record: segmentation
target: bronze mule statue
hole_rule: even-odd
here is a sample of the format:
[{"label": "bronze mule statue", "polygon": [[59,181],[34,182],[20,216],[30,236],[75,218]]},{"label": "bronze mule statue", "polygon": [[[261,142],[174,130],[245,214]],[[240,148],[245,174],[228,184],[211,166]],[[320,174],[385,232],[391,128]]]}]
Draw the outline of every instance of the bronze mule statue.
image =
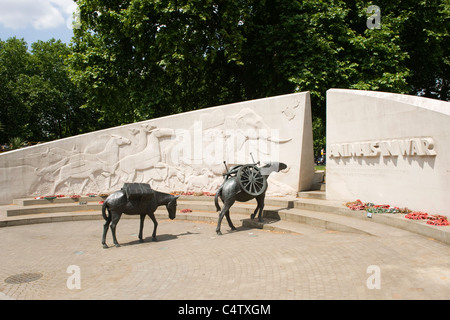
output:
[{"label": "bronze mule statue", "polygon": [[[218,235],[222,234],[220,230],[222,220],[225,215],[231,230],[236,230],[230,218],[229,211],[235,201],[246,202],[256,197],[257,203],[257,207],[251,215],[252,220],[258,211],[258,221],[263,223],[262,213],[264,206],[265,193],[267,188],[267,179],[272,172],[278,172],[287,168],[286,164],[278,162],[270,162],[259,168],[255,166],[258,164],[248,165],[243,165],[235,166],[224,175],[225,180],[222,185],[216,193],[215,198],[215,204],[217,211],[220,211],[216,231]],[[218,202],[219,196],[225,206],[221,209]]]},{"label": "bronze mule statue", "polygon": [[[143,243],[143,228],[145,216],[148,215],[153,222],[154,226],[152,237],[152,241],[157,241],[156,237],[157,223],[154,213],[159,206],[165,205],[167,209],[169,217],[172,221],[176,216],[177,198],[180,196],[175,196],[165,193],[152,190],[153,196],[141,199],[128,199],[126,192],[122,189],[113,193],[107,197],[102,206],[102,215],[106,222],[103,228],[103,235],[102,240],[103,248],[108,248],[106,241],[106,237],[109,225],[110,225],[114,244],[117,248],[120,246],[116,237],[116,226],[122,214],[123,213],[131,215],[140,215],[140,222],[139,241]],[[108,211],[108,215],[106,215],[106,211]]]}]

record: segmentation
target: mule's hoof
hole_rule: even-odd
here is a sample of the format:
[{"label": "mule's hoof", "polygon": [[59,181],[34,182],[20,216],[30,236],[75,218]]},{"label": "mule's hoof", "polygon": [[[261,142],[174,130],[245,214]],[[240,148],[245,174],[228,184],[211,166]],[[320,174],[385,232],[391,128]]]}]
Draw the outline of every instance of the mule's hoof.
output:
[{"label": "mule's hoof", "polygon": [[255,214],[251,214],[250,218],[253,220],[255,218]]},{"label": "mule's hoof", "polygon": [[141,243],[144,243],[145,242],[144,239],[139,239],[140,244]]},{"label": "mule's hoof", "polygon": [[260,223],[264,223],[264,221],[261,217],[260,219],[258,219],[259,224]]},{"label": "mule's hoof", "polygon": [[222,232],[220,231],[216,231],[217,235],[222,235]]},{"label": "mule's hoof", "polygon": [[117,243],[116,245],[115,243],[115,247],[120,247],[120,244]]},{"label": "mule's hoof", "polygon": [[152,237],[152,241],[155,242],[157,242],[158,241],[156,237]]},{"label": "mule's hoof", "polygon": [[103,249],[105,249],[109,248],[108,245],[104,244],[103,245]]},{"label": "mule's hoof", "polygon": [[237,230],[236,227],[232,226],[231,229],[232,231],[236,231]]}]

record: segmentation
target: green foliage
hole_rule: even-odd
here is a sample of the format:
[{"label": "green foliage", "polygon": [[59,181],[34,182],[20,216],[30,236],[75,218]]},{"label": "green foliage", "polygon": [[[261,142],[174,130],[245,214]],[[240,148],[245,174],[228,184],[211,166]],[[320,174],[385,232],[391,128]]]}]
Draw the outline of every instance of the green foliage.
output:
[{"label": "green foliage", "polygon": [[21,148],[26,146],[27,144],[26,140],[20,137],[14,137],[9,140],[10,150],[13,150]]},{"label": "green foliage", "polygon": [[[266,87],[272,87],[275,82],[281,83],[287,80],[295,86],[295,91],[310,91],[314,108],[313,113],[314,117],[325,118],[325,93],[328,88],[346,88],[407,93],[408,89],[406,79],[410,73],[403,63],[408,55],[399,45],[399,36],[396,30],[397,19],[383,18],[383,27],[379,30],[369,30],[366,26],[367,15],[365,11],[366,6],[360,1],[281,1],[261,3],[255,14],[261,16],[251,28],[256,31],[249,52],[250,60],[258,45],[266,50],[256,57],[256,68],[260,72],[267,72],[267,67],[271,69],[268,74],[275,75],[283,81],[272,81],[258,85],[259,90]],[[268,62],[263,60],[263,56],[272,58]],[[266,28],[267,22],[272,23],[271,28]],[[261,77],[263,81],[267,81],[268,77]],[[283,86],[289,90],[288,83]]]},{"label": "green foliage", "polygon": [[69,47],[58,41],[36,42],[28,52],[23,40],[12,38],[0,43],[0,113],[4,129],[0,134],[0,142],[16,136],[34,141],[52,139],[89,131],[216,105],[301,91],[310,91],[313,110],[314,147],[316,152],[325,146],[326,110],[326,91],[331,88],[344,88],[414,94],[445,100],[450,100],[450,39],[449,32],[450,0],[401,0],[396,2],[381,0],[376,2],[381,11],[381,29],[368,29],[366,23],[370,14],[365,11],[371,2],[359,0],[271,0],[77,0],[81,17],[80,29],[74,29],[74,37]]},{"label": "green foliage", "polygon": [[239,100],[243,97],[240,86],[235,76],[235,69],[242,64],[240,55],[244,39],[239,22],[241,18],[240,1],[198,1],[150,1],[140,0],[115,2],[82,0],[78,2],[80,8],[82,25],[80,29],[74,30],[73,53],[70,58],[72,69],[71,78],[84,89],[86,94],[88,107],[101,113],[101,120],[106,127],[205,107]]},{"label": "green foliage", "polygon": [[26,44],[24,41],[14,38],[12,38],[5,42],[0,41],[0,116],[4,125],[4,130],[0,134],[2,138],[0,141],[4,142],[15,136],[21,136],[23,132],[23,126],[20,118],[25,112],[25,107],[17,97],[15,93],[17,86],[17,82],[21,74],[25,74],[28,68],[26,62],[28,55]]},{"label": "green foliage", "polygon": [[326,128],[324,119],[323,119],[319,117],[314,117],[312,122],[312,126],[314,141],[314,155],[316,156],[320,155],[320,152],[323,147],[325,150],[326,143]]},{"label": "green foliage", "polygon": [[[369,30],[366,25],[368,2],[357,0],[350,1],[282,0],[267,1],[239,0],[164,0],[160,1],[140,0],[119,1],[93,0],[79,0],[82,28],[75,31],[73,54],[70,58],[72,79],[81,86],[87,95],[86,107],[101,114],[101,121],[104,127],[226,103],[306,90],[311,92],[314,118],[315,148],[319,150],[325,144],[325,95],[328,88],[346,88],[416,94],[420,93],[448,100],[448,15],[449,10],[448,1],[420,1],[410,0],[392,4],[388,1],[378,1],[382,16],[381,29]],[[431,44],[433,52],[427,55]]]},{"label": "green foliage", "polygon": [[[70,80],[65,62],[70,51],[67,45],[53,39],[46,42],[38,41],[32,44],[30,52],[24,39],[10,38],[4,42],[0,40],[0,115],[5,128],[0,134],[0,141],[7,141],[14,137],[36,141],[52,140],[76,134],[94,128],[89,116],[90,112],[84,112],[79,108],[83,103],[83,98],[81,92]],[[82,119],[85,114],[87,119]]]},{"label": "green foliage", "polygon": [[[405,67],[410,70],[410,75],[407,79],[410,94],[418,94],[427,97],[449,101],[450,95],[450,0],[445,0],[435,1],[431,0],[425,1],[403,0],[400,5],[404,7],[399,7],[387,1],[385,5],[402,19],[402,23],[399,27],[400,40],[401,49],[408,53],[408,58],[405,62]],[[399,10],[404,8],[407,10]]]}]

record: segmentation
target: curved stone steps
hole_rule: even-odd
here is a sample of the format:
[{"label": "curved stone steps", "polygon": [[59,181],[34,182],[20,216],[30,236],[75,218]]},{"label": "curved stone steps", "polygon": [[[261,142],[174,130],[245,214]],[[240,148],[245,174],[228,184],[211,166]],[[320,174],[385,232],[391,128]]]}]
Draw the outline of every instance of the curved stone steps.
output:
[{"label": "curved stone steps", "polygon": [[[416,221],[405,219],[403,214],[374,214],[371,219],[367,218],[365,212],[348,210],[342,203],[317,199],[313,199],[274,197],[276,198],[266,198],[263,216],[264,223],[249,219],[256,206],[255,200],[244,203],[236,202],[231,209],[231,217],[235,226],[240,226],[285,232],[298,232],[296,227],[299,223],[334,231],[360,233],[381,237],[387,234],[400,233],[402,229],[450,244],[450,227],[439,227],[427,225],[425,221]],[[48,200],[23,199],[15,201],[13,205],[0,207],[0,227],[26,224],[95,219],[102,220],[100,203],[103,199],[99,197],[87,197],[80,200],[87,203],[82,205],[69,198],[68,200],[63,198],[54,199],[50,204]],[[177,219],[203,221],[210,223],[217,223],[218,214],[214,204],[214,197],[204,196],[199,197],[191,196],[181,196],[178,201],[177,214]],[[168,219],[167,212],[161,206],[156,213],[158,219]],[[225,218],[222,223],[223,230],[227,230],[228,226]],[[123,219],[138,218],[138,216],[123,215]],[[181,209],[189,209],[193,212],[181,213]]]},{"label": "curved stone steps", "polygon": [[[263,214],[264,223],[260,223],[257,219],[251,220],[250,216],[257,206],[255,200],[244,203],[235,202],[231,210],[231,217],[235,226],[242,226],[286,232],[296,232],[294,223],[301,223],[330,230],[365,233],[365,231],[335,221],[328,221],[322,217],[320,213],[313,214],[291,209],[294,205],[294,200],[273,198],[267,199]],[[3,217],[0,221],[0,226],[9,226],[25,224],[96,219],[102,220],[100,199],[94,198],[81,199],[91,202],[81,205],[71,199],[58,198],[51,201],[43,199],[23,199],[15,201],[16,205],[7,206],[1,210]],[[217,223],[218,216],[213,197],[199,197],[183,196],[178,200],[177,213],[177,219],[205,221],[212,223]],[[159,219],[167,219],[167,213],[161,208],[155,213]],[[123,218],[137,218],[138,216],[123,215]],[[184,209],[189,209],[193,212],[180,213]],[[222,223],[227,229],[226,218]],[[290,211],[282,211],[290,208]]]}]

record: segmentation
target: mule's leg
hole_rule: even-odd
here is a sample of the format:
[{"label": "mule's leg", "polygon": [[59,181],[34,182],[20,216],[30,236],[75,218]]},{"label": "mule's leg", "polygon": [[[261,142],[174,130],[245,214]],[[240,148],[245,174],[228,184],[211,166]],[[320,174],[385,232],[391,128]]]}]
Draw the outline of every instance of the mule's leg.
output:
[{"label": "mule's leg", "polygon": [[140,242],[144,242],[143,237],[143,230],[144,222],[146,214],[140,214],[140,225],[139,236],[139,240]]},{"label": "mule's leg", "polygon": [[106,243],[106,237],[109,226],[111,222],[111,214],[109,210],[110,209],[106,209],[108,210],[108,215],[105,223],[103,227],[103,231],[102,242],[103,248],[108,248],[107,244]]},{"label": "mule's leg", "polygon": [[228,224],[231,229],[232,230],[236,230],[236,229],[232,222],[230,217],[230,213],[228,209],[225,213],[225,216],[227,220]]},{"label": "mule's leg", "polygon": [[258,213],[258,220],[259,222],[263,222],[262,216],[262,212],[264,207],[264,195],[259,195],[261,196],[256,197],[257,202],[257,206],[252,215],[251,213],[251,219],[254,219],[256,215],[257,211]]},{"label": "mule's leg", "polygon": [[257,211],[258,213],[259,206],[259,202],[257,206],[255,209],[253,214],[251,214],[251,219],[254,219],[256,215]]},{"label": "mule's leg", "polygon": [[[219,215],[218,222],[216,230],[216,232],[219,236],[220,235],[222,234],[220,230],[221,225],[223,218],[226,214],[228,211],[227,219],[229,219],[229,211],[230,207],[234,204],[235,200],[233,199],[232,199],[224,202],[224,205]],[[230,219],[229,222],[231,221]]]},{"label": "mule's leg", "polygon": [[263,222],[262,214],[264,207],[264,201],[265,195],[263,194],[255,198],[257,199],[257,203],[259,208],[258,219],[259,222]]},{"label": "mule's leg", "polygon": [[113,238],[113,242],[116,247],[120,247],[116,237],[116,228],[117,224],[119,221],[122,214],[123,213],[119,212],[112,211],[111,214],[111,219],[112,219],[110,228],[111,228]]},{"label": "mule's leg", "polygon": [[152,235],[152,241],[157,241],[156,235],[156,231],[157,229],[158,223],[154,214],[154,212],[149,213],[148,215],[151,219],[153,221],[154,227]]}]

